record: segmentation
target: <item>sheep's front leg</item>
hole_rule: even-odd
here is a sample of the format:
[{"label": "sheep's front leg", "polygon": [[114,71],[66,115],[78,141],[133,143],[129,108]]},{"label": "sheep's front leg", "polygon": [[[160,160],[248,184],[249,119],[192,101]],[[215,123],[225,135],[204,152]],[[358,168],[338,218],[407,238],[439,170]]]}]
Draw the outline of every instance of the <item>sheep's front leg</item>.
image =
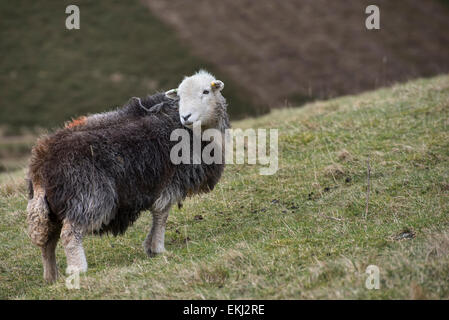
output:
[{"label": "sheep's front leg", "polygon": [[67,265],[66,274],[72,274],[78,272],[87,272],[87,262],[85,257],[84,250],[82,244],[83,233],[75,228],[71,222],[64,221],[61,233],[61,240],[64,247],[65,252],[67,260]]},{"label": "sheep's front leg", "polygon": [[169,209],[161,211],[152,211],[153,221],[152,227],[143,244],[145,251],[150,257],[154,256],[159,253],[161,253],[165,251],[164,243],[166,222],[169,214]]}]

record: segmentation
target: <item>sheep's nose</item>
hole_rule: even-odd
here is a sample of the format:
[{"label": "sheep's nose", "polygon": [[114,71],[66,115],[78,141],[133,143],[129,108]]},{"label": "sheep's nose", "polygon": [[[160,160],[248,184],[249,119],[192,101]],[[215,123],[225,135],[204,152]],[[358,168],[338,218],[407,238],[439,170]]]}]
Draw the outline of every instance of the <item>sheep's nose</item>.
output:
[{"label": "sheep's nose", "polygon": [[183,121],[187,121],[192,114],[190,113],[184,116],[181,117],[185,120]]}]

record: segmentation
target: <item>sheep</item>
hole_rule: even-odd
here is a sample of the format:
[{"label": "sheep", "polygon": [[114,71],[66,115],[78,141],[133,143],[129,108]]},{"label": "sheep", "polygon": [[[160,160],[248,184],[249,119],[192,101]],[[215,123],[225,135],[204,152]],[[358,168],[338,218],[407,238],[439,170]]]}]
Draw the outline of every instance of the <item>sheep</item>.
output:
[{"label": "sheep", "polygon": [[[211,191],[219,180],[224,168],[224,163],[201,164],[183,163],[176,165],[171,162],[170,151],[176,142],[169,139],[174,129],[185,129],[192,136],[192,126],[201,123],[201,128],[216,128],[222,133],[230,127],[226,99],[220,94],[225,85],[208,72],[202,70],[184,79],[177,88],[142,99],[134,98],[121,109],[78,119],[49,135],[40,137],[33,148],[28,171],[29,197],[27,209],[28,233],[32,242],[41,249],[45,281],[54,282],[58,276],[55,254],[56,243],[61,239],[67,261],[66,274],[87,271],[87,264],[82,243],[83,237],[89,234],[111,233],[115,236],[123,233],[139,216],[142,211],[150,210],[152,217],[152,226],[143,244],[144,249],[148,256],[153,256],[164,251],[165,226],[172,205],[181,203],[188,196]],[[225,148],[223,140],[218,142],[221,148]],[[206,142],[201,142],[202,149]]]}]

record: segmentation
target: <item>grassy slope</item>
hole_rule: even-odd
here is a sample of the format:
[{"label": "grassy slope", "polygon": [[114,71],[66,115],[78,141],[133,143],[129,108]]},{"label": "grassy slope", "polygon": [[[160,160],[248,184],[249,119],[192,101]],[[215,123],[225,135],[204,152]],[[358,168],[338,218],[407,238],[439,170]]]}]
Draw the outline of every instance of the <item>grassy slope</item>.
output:
[{"label": "grassy slope", "polygon": [[[81,276],[81,290],[67,290],[63,279],[51,286],[43,285],[39,250],[32,246],[25,233],[25,200],[22,170],[0,176],[0,298],[195,298],[449,298],[449,198],[449,75],[426,80],[419,80],[366,94],[310,104],[304,108],[279,110],[263,117],[233,123],[234,127],[279,128],[280,170],[274,176],[259,176],[257,166],[243,165],[228,166],[222,180],[213,193],[188,200],[182,210],[174,209],[169,219],[166,237],[167,254],[151,259],[146,257],[141,246],[150,224],[150,215],[146,212],[123,237],[87,237],[85,244],[90,268],[86,276]],[[369,291],[365,287],[365,269],[370,263],[380,267],[381,289]],[[366,161],[369,157],[371,168],[371,189],[368,215],[364,218],[366,195]],[[394,241],[394,236],[411,229],[417,236],[413,239]],[[57,251],[60,270],[65,269],[65,260],[60,245]]]},{"label": "grassy slope", "polygon": [[[176,87],[182,77],[189,74],[194,70],[205,68],[214,71],[213,67],[192,55],[188,49],[180,43],[174,32],[153,16],[147,8],[137,0],[129,1],[77,1],[80,11],[81,30],[66,30],[65,25],[65,7],[74,2],[57,0],[45,1],[18,1],[1,1],[0,6],[0,50],[2,54],[0,61],[0,126],[7,125],[7,130],[11,133],[18,132],[19,128],[36,126],[51,127],[78,115],[102,111],[124,104],[131,96],[143,96],[147,94]],[[254,114],[256,110],[251,109],[242,90],[233,86],[231,82],[224,79],[229,95],[237,102],[232,111],[234,115]]]}]

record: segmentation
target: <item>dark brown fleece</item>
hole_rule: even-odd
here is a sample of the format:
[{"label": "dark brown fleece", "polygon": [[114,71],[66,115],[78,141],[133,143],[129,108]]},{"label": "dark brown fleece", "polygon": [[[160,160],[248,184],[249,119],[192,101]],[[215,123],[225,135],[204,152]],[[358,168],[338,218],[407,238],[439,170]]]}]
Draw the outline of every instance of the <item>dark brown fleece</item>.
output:
[{"label": "dark brown fleece", "polygon": [[[125,232],[128,226],[134,222],[142,211],[151,209],[155,201],[164,189],[169,189],[171,194],[180,195],[176,201],[181,201],[188,195],[212,190],[222,174],[224,164],[186,164],[174,165],[170,159],[170,150],[177,141],[170,141],[170,134],[177,128],[187,129],[180,123],[177,102],[167,99],[162,93],[142,99],[142,103],[150,112],[145,110],[134,100],[122,108],[107,114],[103,117],[89,117],[76,125],[66,127],[40,139],[33,149],[29,170],[31,194],[33,185],[37,184],[44,189],[50,212],[60,221],[66,219],[83,229],[99,233],[110,232],[115,235]],[[224,117],[223,121],[228,127],[228,119],[225,105],[219,106],[219,114]],[[203,142],[202,149],[207,144]]]}]

